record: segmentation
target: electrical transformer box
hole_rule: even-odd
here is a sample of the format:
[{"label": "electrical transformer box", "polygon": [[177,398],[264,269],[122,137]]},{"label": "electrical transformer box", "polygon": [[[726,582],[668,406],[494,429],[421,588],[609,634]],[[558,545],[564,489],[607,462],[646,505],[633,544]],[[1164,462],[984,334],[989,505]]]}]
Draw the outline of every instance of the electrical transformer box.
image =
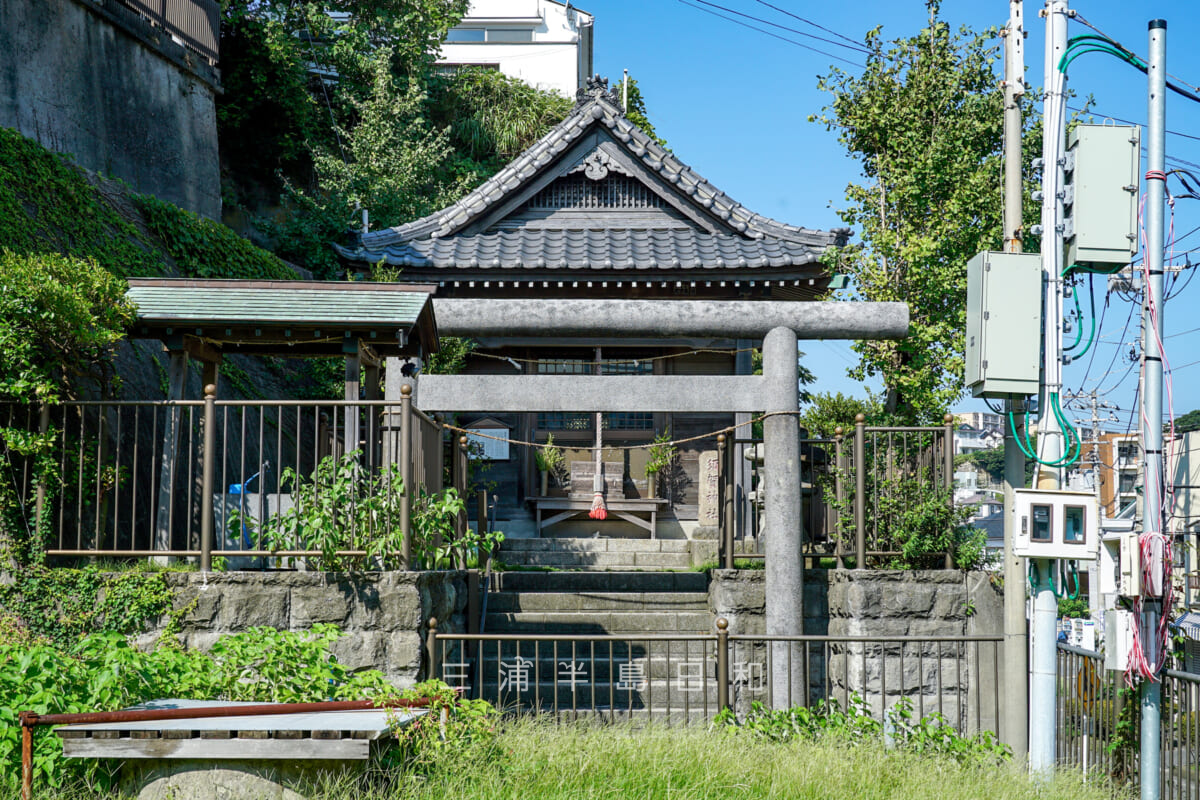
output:
[{"label": "electrical transformer box", "polygon": [[1042,271],[1040,254],[983,251],[968,261],[967,272],[968,277],[965,378],[967,386],[975,397],[1000,397],[1038,394],[1039,388],[1042,312]]},{"label": "electrical transformer box", "polygon": [[1068,136],[1068,147],[1064,169],[1064,241],[1066,245],[1066,267],[1080,271],[1112,273],[1127,265],[1137,251],[1137,214],[1140,166],[1140,126],[1081,124],[1072,129]]}]

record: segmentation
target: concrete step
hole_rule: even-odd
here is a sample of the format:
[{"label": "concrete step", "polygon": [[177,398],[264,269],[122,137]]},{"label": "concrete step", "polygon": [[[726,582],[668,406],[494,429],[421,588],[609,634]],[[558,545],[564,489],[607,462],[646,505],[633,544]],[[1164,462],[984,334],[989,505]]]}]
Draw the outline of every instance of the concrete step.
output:
[{"label": "concrete step", "polygon": [[604,611],[623,611],[646,612],[687,610],[708,611],[708,597],[706,592],[574,592],[502,591],[488,594],[488,612]]},{"label": "concrete step", "polygon": [[616,571],[657,570],[686,570],[692,567],[690,552],[633,551],[623,552],[593,551],[518,550],[501,550],[495,558],[504,564],[516,566],[541,566],[568,569],[600,569]]},{"label": "concrete step", "polygon": [[670,634],[707,634],[714,628],[713,615],[707,611],[637,611],[623,612],[601,611],[509,612],[494,612],[489,609],[485,621],[485,631],[491,633],[546,635],[633,635],[653,633]]},{"label": "concrete step", "polygon": [[[639,689],[632,688],[634,684],[589,682],[579,679],[573,692],[568,681],[562,678],[556,688],[554,682],[528,683],[518,693],[510,682],[500,691],[493,675],[491,680],[484,683],[480,689],[482,697],[500,706],[525,705],[546,707],[557,704],[559,708],[593,709],[597,708],[632,709],[666,709],[703,708],[705,704],[715,713],[717,689],[715,678],[709,677],[703,689],[698,678],[690,684],[669,680],[657,680],[638,683]],[[679,687],[692,686],[691,691]]]},{"label": "concrete step", "polygon": [[690,553],[691,541],[684,539],[593,538],[565,537],[561,538],[507,538],[500,546],[500,552],[532,551],[547,552],[599,553],[606,552],[613,553],[644,552]]},{"label": "concrete step", "polygon": [[[577,646],[573,655],[570,647],[560,643],[557,654],[543,642],[537,653],[523,646],[520,657],[529,671],[529,682],[552,683],[556,674],[562,682],[570,672],[569,664],[575,664],[581,675],[600,683],[614,682],[637,683],[648,681],[679,681],[695,675],[696,666],[679,666],[687,663],[702,664],[703,674],[714,675],[715,661],[712,653],[697,649],[690,650],[685,654],[680,643],[673,644],[670,658],[656,647],[653,655],[646,655],[645,649],[639,646],[632,648],[632,655],[617,656],[615,649],[612,658],[605,652],[603,658],[598,648],[594,659],[586,646]],[[518,656],[514,653],[502,653],[498,659],[491,648],[485,648],[485,653],[481,661],[483,681],[495,684],[500,674],[516,665]],[[755,679],[766,672],[762,662],[755,662],[753,669]],[[452,654],[448,660],[452,663],[473,663],[474,659],[460,659]]]},{"label": "concrete step", "polygon": [[623,572],[619,571],[599,572],[515,572],[496,572],[492,576],[492,589],[498,592],[641,592],[693,592],[708,593],[708,574],[700,572],[653,572],[641,571]]}]

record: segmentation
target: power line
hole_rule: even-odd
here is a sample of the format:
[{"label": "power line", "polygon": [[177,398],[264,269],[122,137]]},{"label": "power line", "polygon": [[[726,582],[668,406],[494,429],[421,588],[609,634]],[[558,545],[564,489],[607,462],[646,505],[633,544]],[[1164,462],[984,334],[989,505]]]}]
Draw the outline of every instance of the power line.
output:
[{"label": "power line", "polygon": [[858,63],[811,46],[744,22],[701,6],[687,0],[678,0],[680,3],[725,20],[783,41],[856,67],[862,68],[866,65]]},{"label": "power line", "polygon": [[[762,0],[754,0],[764,6],[768,7],[788,16],[803,22],[838,37],[861,48],[858,42],[837,32],[825,27],[806,18]],[[868,52],[864,48],[864,52]]]},{"label": "power line", "polygon": [[[1092,114],[1130,125],[1137,125],[1141,127],[1145,127],[1145,123],[1141,123],[1104,113],[1096,109],[1081,108],[1068,105],[1067,107],[1071,110],[1079,113]],[[1166,133],[1191,140],[1200,141],[1200,136],[1185,133],[1171,130],[1167,130]]]},{"label": "power line", "polygon": [[846,44],[812,34],[739,11],[705,0],[693,0],[700,4],[748,19],[802,36],[855,51],[868,56],[872,52],[862,45],[857,43]]}]

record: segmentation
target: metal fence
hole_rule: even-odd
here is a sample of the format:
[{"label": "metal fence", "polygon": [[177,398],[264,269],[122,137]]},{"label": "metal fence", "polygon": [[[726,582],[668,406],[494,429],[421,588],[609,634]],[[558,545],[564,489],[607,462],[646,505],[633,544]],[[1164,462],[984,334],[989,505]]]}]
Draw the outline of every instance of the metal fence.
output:
[{"label": "metal fence", "polygon": [[[801,438],[802,517],[811,561],[830,557],[840,569],[851,558],[855,565],[870,566],[901,555],[896,546],[896,531],[913,523],[911,511],[918,507],[932,512],[930,502],[944,502],[947,509],[953,508],[953,418],[947,414],[943,426],[903,427],[867,426],[861,416],[849,434],[839,428],[833,438]],[[736,558],[762,558],[761,497],[757,472],[738,498],[732,478],[739,467],[734,460],[739,445],[750,447],[751,459],[761,440],[736,438],[727,444],[721,436],[718,441],[721,561],[730,569]],[[953,567],[953,552],[947,551],[928,566]],[[934,524],[952,525],[948,515]]]},{"label": "metal fence", "polygon": [[722,618],[714,634],[628,635],[549,635],[439,633],[433,623],[426,641],[427,673],[509,712],[621,719],[651,719],[667,723],[706,722],[726,706],[744,716],[754,702],[792,706],[831,701],[845,709],[854,703],[881,722],[894,705],[906,700],[920,717],[939,712],[956,730],[971,733],[987,730],[998,733],[1001,636],[909,637],[766,636],[729,634]]},{"label": "metal fence", "polygon": [[119,0],[126,6],[140,14],[151,23],[166,30],[190,49],[205,57],[214,66],[218,60],[220,36],[220,3],[216,0]]},{"label": "metal fence", "polygon": [[[1057,757],[1060,764],[1080,769],[1086,775],[1104,776],[1131,783],[1140,781],[1139,704],[1137,693],[1126,688],[1123,672],[1105,671],[1101,654],[1058,643],[1058,720]],[[1167,799],[1200,800],[1200,675],[1165,669],[1161,676],[1160,796]]]},{"label": "metal fence", "polygon": [[[413,502],[423,491],[438,492],[443,486],[443,439],[441,425],[414,407],[407,396],[398,401],[219,401],[211,396],[201,401],[155,401],[71,402],[37,408],[13,405],[0,408],[0,425],[48,435],[53,441],[44,457],[54,459],[53,479],[43,484],[35,482],[32,457],[3,452],[19,497],[30,512],[27,524],[41,533],[47,556],[168,557],[197,557],[207,565],[213,556],[228,558],[228,569],[267,566],[270,559],[332,555],[357,559],[379,549],[381,537],[390,537],[393,554],[408,560]],[[318,510],[337,523],[322,541],[300,525],[305,513]]]}]

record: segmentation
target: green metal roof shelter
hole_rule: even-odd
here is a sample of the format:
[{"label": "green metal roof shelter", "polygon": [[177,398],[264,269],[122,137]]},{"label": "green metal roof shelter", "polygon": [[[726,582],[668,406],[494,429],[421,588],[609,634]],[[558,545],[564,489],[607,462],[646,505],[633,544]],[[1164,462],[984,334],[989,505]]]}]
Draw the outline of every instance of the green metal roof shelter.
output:
[{"label": "green metal roof shelter", "polygon": [[225,354],[270,355],[286,357],[346,357],[346,400],[359,400],[361,369],[366,371],[365,392],[367,399],[380,399],[380,368],[385,357],[423,357],[440,349],[431,300],[437,285],[333,281],[289,281],[129,278],[126,297],[137,306],[137,318],[129,334],[134,338],[160,339],[171,356],[168,381],[168,399],[183,399],[188,358],[204,363],[203,386],[217,385],[220,362]]}]

